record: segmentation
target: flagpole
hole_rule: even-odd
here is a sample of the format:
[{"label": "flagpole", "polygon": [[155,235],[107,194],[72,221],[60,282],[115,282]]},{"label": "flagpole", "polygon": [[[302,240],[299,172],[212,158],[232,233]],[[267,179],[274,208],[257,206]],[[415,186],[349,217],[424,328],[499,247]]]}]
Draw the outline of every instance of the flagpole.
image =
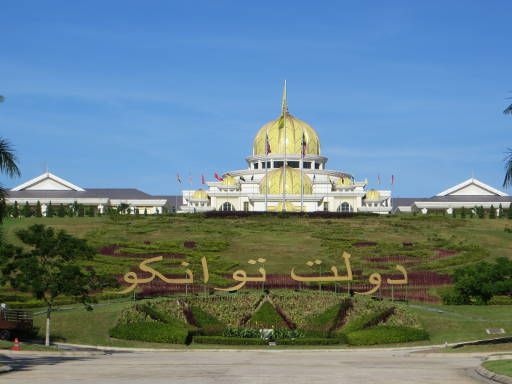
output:
[{"label": "flagpole", "polygon": [[303,165],[305,153],[305,142],[304,131],[301,133],[303,133],[301,141],[301,159],[300,164],[301,184],[301,215],[303,212],[303,193],[304,195],[303,188]]},{"label": "flagpole", "polygon": [[282,211],[286,212],[286,179],[287,157],[287,144],[286,121],[286,108],[287,110],[286,101],[286,81],[285,79],[284,86],[282,105],[283,128],[284,130],[284,158],[283,181],[283,202]]},{"label": "flagpole", "polygon": [[268,148],[269,144],[268,133],[268,127],[267,130],[265,138],[265,188],[265,212],[269,211],[268,210]]}]

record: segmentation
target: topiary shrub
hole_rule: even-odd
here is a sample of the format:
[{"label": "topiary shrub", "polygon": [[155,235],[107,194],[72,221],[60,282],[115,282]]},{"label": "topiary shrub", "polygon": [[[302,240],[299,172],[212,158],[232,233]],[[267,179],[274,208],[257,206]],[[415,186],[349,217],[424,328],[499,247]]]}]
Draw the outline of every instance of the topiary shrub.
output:
[{"label": "topiary shrub", "polygon": [[219,321],[218,319],[196,306],[190,306],[188,309],[191,313],[195,322],[195,324],[200,330],[201,334],[209,336],[217,336],[222,335],[226,325]]},{"label": "topiary shrub", "polygon": [[259,338],[241,338],[235,337],[213,336],[193,336],[193,342],[197,344],[206,344],[229,345],[266,345],[269,343],[263,339]]},{"label": "topiary shrub", "polygon": [[287,324],[269,301],[265,301],[253,315],[249,319],[246,324],[247,327],[260,329],[263,328],[272,328],[276,329],[287,328]]},{"label": "topiary shrub", "polygon": [[306,338],[284,339],[277,339],[277,345],[336,345],[345,343],[345,338],[317,338],[309,337],[311,338]]},{"label": "topiary shrub", "polygon": [[385,309],[353,318],[346,325],[341,328],[340,333],[348,334],[352,332],[366,329],[377,325],[384,322],[392,316],[395,312],[395,307],[391,307]]},{"label": "topiary shrub", "polygon": [[329,308],[320,314],[312,316],[308,319],[307,323],[304,328],[307,336],[316,337],[330,337],[333,331],[345,322],[348,310],[352,307],[352,302],[349,298],[340,303]]},{"label": "topiary shrub", "polygon": [[346,335],[346,340],[349,345],[372,345],[379,344],[402,343],[425,340],[429,338],[428,334],[425,330],[421,329],[405,327],[381,326],[377,326],[372,328],[351,332]]},{"label": "topiary shrub", "polygon": [[110,336],[114,338],[130,340],[136,340],[148,342],[152,342],[178,344],[189,344],[189,328],[184,324],[180,324],[176,321],[171,324],[170,323],[148,322],[142,322],[126,324],[119,324],[117,325],[109,331]]}]

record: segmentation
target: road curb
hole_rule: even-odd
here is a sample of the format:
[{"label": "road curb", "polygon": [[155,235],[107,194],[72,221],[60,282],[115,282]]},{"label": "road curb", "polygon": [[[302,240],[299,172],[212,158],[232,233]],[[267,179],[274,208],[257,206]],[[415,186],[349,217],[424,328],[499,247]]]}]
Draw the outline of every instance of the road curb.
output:
[{"label": "road curb", "polygon": [[508,377],[509,376],[500,375],[490,371],[485,368],[481,366],[475,370],[481,376],[489,380],[502,384],[512,384],[512,378]]}]

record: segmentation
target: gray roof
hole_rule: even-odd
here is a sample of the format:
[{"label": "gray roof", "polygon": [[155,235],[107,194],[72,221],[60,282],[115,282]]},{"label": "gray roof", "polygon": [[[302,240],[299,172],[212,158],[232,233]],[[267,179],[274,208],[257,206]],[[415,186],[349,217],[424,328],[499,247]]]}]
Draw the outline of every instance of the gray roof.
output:
[{"label": "gray roof", "polygon": [[32,190],[12,191],[8,191],[8,197],[16,199],[45,197],[43,198],[98,198],[121,199],[153,199],[157,198],[137,189],[125,188],[116,188],[112,189],[104,188],[91,188],[84,191],[67,191],[45,190]]}]

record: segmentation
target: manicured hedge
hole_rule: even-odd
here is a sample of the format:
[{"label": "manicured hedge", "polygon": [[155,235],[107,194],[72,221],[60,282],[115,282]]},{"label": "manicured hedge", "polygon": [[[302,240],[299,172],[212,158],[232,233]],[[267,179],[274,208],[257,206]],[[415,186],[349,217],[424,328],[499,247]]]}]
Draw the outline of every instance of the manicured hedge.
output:
[{"label": "manicured hedge", "polygon": [[279,329],[287,328],[287,324],[269,301],[265,301],[255,313],[254,313],[246,324],[247,327],[256,328],[281,328]]},{"label": "manicured hedge", "polygon": [[193,342],[199,344],[206,344],[229,345],[267,345],[268,342],[260,338],[242,338],[234,337],[212,336],[193,336]]},{"label": "manicured hedge", "polygon": [[395,307],[391,307],[380,311],[371,313],[363,316],[359,316],[352,319],[340,329],[338,333],[346,334],[357,331],[366,329],[377,325],[381,322],[385,322],[395,311]]},{"label": "manicured hedge", "polygon": [[422,329],[403,327],[380,326],[348,333],[346,336],[347,343],[350,345],[373,345],[378,344],[401,343],[424,340],[427,340],[429,337],[428,333]]},{"label": "manicured hedge", "polygon": [[329,308],[323,312],[307,319],[307,323],[304,328],[306,335],[311,337],[318,338],[330,337],[332,332],[333,332],[341,321],[343,321],[347,314],[347,311],[352,307],[352,303],[350,299],[346,299],[340,303]]},{"label": "manicured hedge", "polygon": [[125,324],[119,324],[110,330],[110,336],[115,338],[131,340],[136,340],[149,342],[153,342],[177,344],[187,344],[189,340],[189,330],[186,325],[175,320],[170,323],[144,322]]},{"label": "manicured hedge", "polygon": [[314,338],[307,338],[285,339],[278,339],[276,342],[277,345],[335,345],[344,343],[344,339],[326,338]]},{"label": "manicured hedge", "polygon": [[200,328],[201,334],[209,336],[218,336],[222,335],[226,325],[213,316],[196,306],[190,306],[189,308],[191,312],[196,324]]}]

